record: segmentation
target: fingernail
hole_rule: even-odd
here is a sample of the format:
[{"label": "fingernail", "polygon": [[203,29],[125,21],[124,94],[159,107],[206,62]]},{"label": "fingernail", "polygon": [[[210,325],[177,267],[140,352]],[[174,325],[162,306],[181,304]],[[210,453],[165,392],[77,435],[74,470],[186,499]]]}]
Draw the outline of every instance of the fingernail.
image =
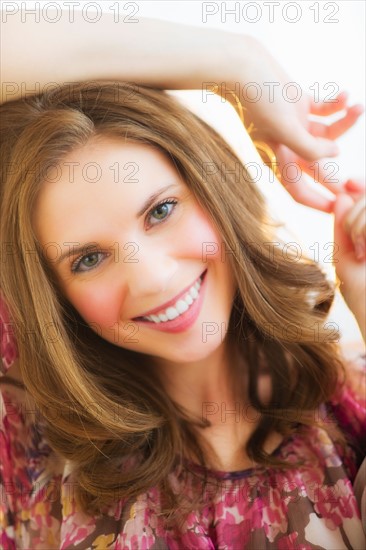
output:
[{"label": "fingernail", "polygon": [[355,114],[360,115],[364,112],[364,106],[360,104],[358,104],[354,106],[353,109],[355,113]]}]

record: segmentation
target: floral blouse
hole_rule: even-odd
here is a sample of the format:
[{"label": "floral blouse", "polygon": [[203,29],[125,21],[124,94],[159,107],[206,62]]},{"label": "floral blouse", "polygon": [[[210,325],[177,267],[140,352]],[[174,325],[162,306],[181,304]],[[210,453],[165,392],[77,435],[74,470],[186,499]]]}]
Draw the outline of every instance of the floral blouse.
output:
[{"label": "floral blouse", "polygon": [[[153,487],[134,502],[120,500],[103,515],[95,517],[85,515],[76,505],[73,496],[74,480],[67,463],[57,461],[42,434],[42,423],[36,412],[26,408],[19,389],[6,383],[1,385],[0,468],[1,495],[0,500],[0,549],[46,550],[57,549],[169,550],[218,549],[222,550],[265,549],[293,550],[322,549],[366,549],[366,543],[359,510],[352,485],[365,452],[366,440],[366,399],[346,387],[334,401],[324,406],[337,420],[350,442],[345,452],[337,447],[325,431],[315,427],[305,428],[284,440],[274,452],[289,463],[303,459],[303,466],[288,470],[266,467],[259,467],[233,472],[206,470],[209,482],[203,483],[204,468],[188,461],[179,471],[171,471],[169,480],[174,490],[182,492],[188,500],[199,492],[203,500],[203,509],[189,515],[179,536],[172,530],[165,530],[159,515],[160,497],[159,490]],[[1,354],[4,372],[16,359],[16,346],[7,328],[10,324],[4,306],[0,301]],[[366,481],[358,478],[358,484],[365,487]]]}]

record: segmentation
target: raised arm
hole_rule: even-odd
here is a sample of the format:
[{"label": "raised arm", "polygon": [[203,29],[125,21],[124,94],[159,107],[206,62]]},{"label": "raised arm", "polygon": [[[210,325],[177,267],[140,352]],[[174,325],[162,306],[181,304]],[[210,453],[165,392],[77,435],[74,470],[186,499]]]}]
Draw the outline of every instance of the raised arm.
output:
[{"label": "raised arm", "polygon": [[[337,249],[334,260],[336,272],[340,283],[340,290],[348,306],[352,312],[358,324],[365,343],[366,343],[366,198],[364,181],[349,180],[345,186],[349,194],[341,194],[337,197],[334,214],[334,239]],[[350,195],[352,192],[358,195],[358,199],[352,199]]]},{"label": "raised arm", "polygon": [[[59,83],[86,80],[101,80],[105,79],[129,81],[167,89],[192,89],[201,88],[203,82],[209,81],[233,83],[240,77],[239,64],[245,71],[246,54],[251,52],[250,38],[212,29],[195,27],[151,19],[135,19],[135,23],[123,18],[116,22],[113,12],[104,13],[98,22],[92,23],[84,18],[82,11],[75,11],[72,22],[70,13],[62,9],[62,18],[53,24],[40,17],[39,23],[29,15],[22,24],[20,13],[5,16],[3,11],[2,34],[1,74],[2,87],[1,102],[21,97],[21,85],[31,91],[37,87],[41,90],[50,83]],[[13,95],[10,95],[12,83],[15,87]]]},{"label": "raised arm", "polygon": [[[303,204],[328,212],[332,211],[334,202],[308,186],[306,179],[302,177],[297,181],[287,180],[287,170],[282,170],[287,163],[295,162],[306,172],[312,172],[310,167],[314,160],[338,155],[334,140],[355,123],[362,110],[357,106],[348,107],[345,93],[339,94],[336,102],[328,103],[321,101],[315,104],[305,93],[297,103],[286,100],[279,91],[292,80],[264,47],[252,37],[214,29],[188,26],[170,22],[130,17],[117,17],[113,12],[104,12],[98,21],[92,22],[81,12],[64,9],[57,13],[48,8],[47,17],[26,16],[22,23],[21,10],[13,7],[14,3],[5,3],[2,13],[1,33],[1,102],[10,101],[31,93],[37,93],[53,85],[68,82],[105,79],[129,81],[166,89],[202,89],[208,101],[210,84],[220,94],[232,102],[232,97],[227,90],[235,90],[245,109],[245,122],[254,128],[253,139],[269,143],[276,152],[283,184],[294,199]],[[319,170],[318,180],[336,194],[341,186],[327,183],[325,175]],[[259,100],[254,102],[248,85],[253,84],[263,90]],[[343,111],[343,115],[335,123],[327,124],[328,115]],[[276,84],[274,100],[269,93],[268,83]],[[310,114],[318,114],[318,123],[310,122]]]}]

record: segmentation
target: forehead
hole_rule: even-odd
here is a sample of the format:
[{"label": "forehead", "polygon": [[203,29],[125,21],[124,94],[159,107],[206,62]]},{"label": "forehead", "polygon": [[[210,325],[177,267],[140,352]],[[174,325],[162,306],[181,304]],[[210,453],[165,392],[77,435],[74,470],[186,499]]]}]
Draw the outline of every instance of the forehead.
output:
[{"label": "forehead", "polygon": [[[133,181],[137,183],[149,171],[153,179],[155,172],[175,171],[172,163],[162,151],[152,145],[138,142],[132,142],[117,138],[96,136],[87,142],[84,146],[77,148],[68,154],[54,170],[53,174],[48,175],[46,182],[60,181],[64,184],[68,182],[85,183],[109,183],[112,179],[114,183]],[[136,175],[130,179],[125,172],[135,167]]]},{"label": "forehead", "polygon": [[34,211],[33,220],[36,232],[42,241],[50,234],[64,234],[76,224],[80,227],[90,224],[91,218],[96,223],[112,225],[115,221],[120,225],[123,218],[128,223],[141,207],[150,194],[162,187],[172,184],[183,184],[174,166],[164,153],[149,145],[109,138],[92,139],[85,145],[73,151],[48,173],[40,188]]}]

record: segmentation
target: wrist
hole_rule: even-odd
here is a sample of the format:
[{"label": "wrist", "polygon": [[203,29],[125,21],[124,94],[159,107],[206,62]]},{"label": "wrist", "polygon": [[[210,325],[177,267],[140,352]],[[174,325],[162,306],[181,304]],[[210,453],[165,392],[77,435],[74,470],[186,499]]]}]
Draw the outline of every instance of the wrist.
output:
[{"label": "wrist", "polygon": [[358,325],[364,341],[366,342],[366,314],[365,301],[362,296],[358,295],[353,296],[341,290],[342,295],[345,301],[347,306],[354,316]]},{"label": "wrist", "polygon": [[[255,67],[259,57],[262,55],[261,51],[262,46],[256,39],[249,36],[225,31],[210,30],[210,35],[206,35],[211,45],[207,50],[207,43],[205,44],[204,53],[207,57],[201,60],[203,68],[202,79],[198,86],[207,97],[214,92],[236,108],[237,104],[234,96],[230,92],[234,93],[240,101],[243,107],[250,108],[251,104],[246,102],[245,86],[249,82],[253,82],[253,76],[258,71]],[[210,84],[214,87],[210,90]]]},{"label": "wrist", "polygon": [[172,60],[175,69],[170,71],[166,88],[175,89],[196,89],[204,92],[209,91],[209,84],[217,85],[217,93],[223,92],[224,97],[231,102],[231,94],[225,94],[225,90],[231,90],[241,95],[241,86],[248,80],[247,73],[248,52],[254,39],[240,34],[208,28],[194,27],[179,25],[174,30],[176,34],[175,48],[181,63],[176,64],[176,59]]}]

